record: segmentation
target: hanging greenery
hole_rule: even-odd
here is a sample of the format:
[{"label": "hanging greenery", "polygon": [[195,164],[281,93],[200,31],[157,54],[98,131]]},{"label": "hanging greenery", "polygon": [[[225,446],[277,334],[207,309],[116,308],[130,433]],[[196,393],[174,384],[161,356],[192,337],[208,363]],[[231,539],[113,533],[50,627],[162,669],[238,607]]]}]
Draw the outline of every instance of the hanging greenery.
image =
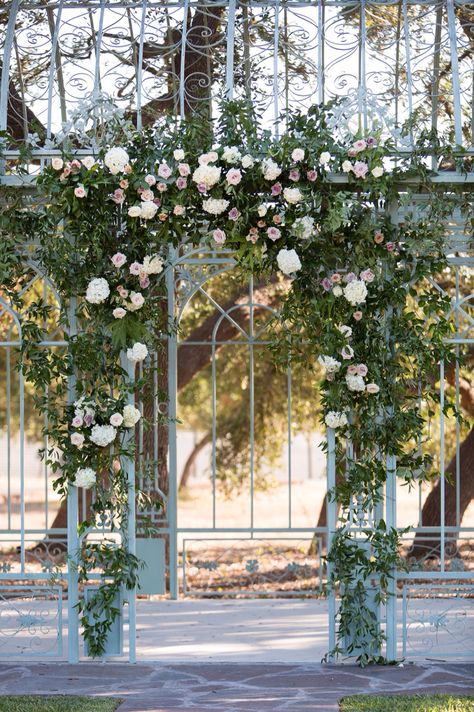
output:
[{"label": "hanging greenery", "polygon": [[[253,108],[244,102],[228,102],[212,127],[198,115],[177,124],[173,117],[141,132],[115,114],[110,116],[95,155],[84,155],[88,135],[63,137],[60,151],[36,180],[45,202],[34,210],[14,207],[2,217],[2,231],[17,236],[17,220],[28,221],[34,236],[34,258],[58,290],[63,305],[59,320],[69,338],[67,360],[41,347],[42,320],[52,308],[39,302],[28,307],[24,324],[23,368],[27,379],[36,385],[38,407],[49,414],[48,438],[51,445],[45,456],[56,475],[55,486],[63,497],[72,485],[94,491],[91,506],[79,529],[81,544],[76,561],[81,582],[99,571],[102,582],[94,598],[81,605],[84,633],[91,655],[102,656],[108,632],[117,614],[116,594],[137,585],[140,563],[127,549],[129,510],[129,464],[137,458],[134,430],[142,414],[137,406],[152,381],[155,361],[148,357],[163,346],[163,336],[175,327],[165,319],[163,276],[167,269],[169,248],[204,244],[233,250],[241,270],[262,275],[278,272],[291,282],[281,313],[286,329],[276,329],[272,348],[276,360],[285,368],[289,358],[324,374],[321,387],[325,426],[336,430],[336,488],[328,494],[341,505],[340,520],[327,558],[331,573],[329,584],[340,588],[339,641],[330,655],[359,653],[359,662],[381,661],[382,632],[368,600],[368,589],[376,587],[378,601],[387,600],[389,579],[399,562],[399,532],[387,529],[377,508],[392,462],[396,462],[396,473],[408,484],[433,476],[431,459],[417,452],[425,421],[418,407],[420,397],[429,409],[438,399],[432,376],[441,360],[453,358],[445,340],[450,331],[446,299],[431,287],[428,277],[445,269],[443,222],[453,206],[431,195],[423,148],[402,159],[377,128],[352,134],[337,125],[336,104],[311,107],[307,114],[286,115],[286,129],[279,139],[261,129]],[[393,219],[408,178],[427,190],[428,201],[399,225]],[[2,261],[2,284],[13,301],[20,299],[12,271],[20,269],[10,258]],[[106,531],[100,542],[89,541],[89,535],[104,526]],[[74,398],[66,399],[74,377]]]}]

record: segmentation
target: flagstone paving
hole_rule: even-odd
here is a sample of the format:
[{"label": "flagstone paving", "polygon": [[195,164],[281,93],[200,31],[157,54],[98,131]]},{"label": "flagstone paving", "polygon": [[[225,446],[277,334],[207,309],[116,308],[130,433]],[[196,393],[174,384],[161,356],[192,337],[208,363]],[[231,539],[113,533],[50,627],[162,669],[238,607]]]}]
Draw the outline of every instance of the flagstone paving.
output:
[{"label": "flagstone paving", "polygon": [[60,663],[19,663],[0,665],[0,694],[81,694],[119,697],[123,700],[118,712],[271,712],[337,712],[339,699],[350,694],[365,693],[401,693],[444,692],[474,695],[474,663],[415,665],[408,664],[401,667],[376,667],[363,669],[350,665],[339,666],[311,664],[216,663],[162,664],[82,663],[75,665]]}]

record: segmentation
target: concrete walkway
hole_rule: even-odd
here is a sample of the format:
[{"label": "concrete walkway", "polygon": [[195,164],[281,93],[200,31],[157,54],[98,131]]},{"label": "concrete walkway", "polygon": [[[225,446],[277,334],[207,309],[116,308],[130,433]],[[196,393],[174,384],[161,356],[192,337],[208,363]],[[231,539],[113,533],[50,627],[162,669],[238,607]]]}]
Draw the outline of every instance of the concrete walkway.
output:
[{"label": "concrete walkway", "polygon": [[76,665],[54,663],[18,664],[0,665],[0,694],[56,694],[116,696],[124,700],[118,712],[303,712],[337,712],[339,698],[356,693],[425,693],[444,692],[474,695],[474,664],[445,664],[361,669],[353,666],[322,666],[317,664],[203,663],[167,665],[158,663],[136,665],[83,663]]}]

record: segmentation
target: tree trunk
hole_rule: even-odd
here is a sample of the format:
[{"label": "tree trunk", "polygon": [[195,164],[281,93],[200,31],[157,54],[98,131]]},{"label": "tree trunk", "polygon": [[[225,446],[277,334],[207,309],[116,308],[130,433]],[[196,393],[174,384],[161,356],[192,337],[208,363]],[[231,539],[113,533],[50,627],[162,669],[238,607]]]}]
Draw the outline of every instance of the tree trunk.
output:
[{"label": "tree trunk", "polygon": [[195,462],[197,457],[206,445],[210,443],[212,438],[210,431],[204,435],[204,436],[195,446],[193,450],[187,459],[182,472],[179,485],[179,491],[183,491],[187,486],[188,481],[192,471],[192,468]]}]

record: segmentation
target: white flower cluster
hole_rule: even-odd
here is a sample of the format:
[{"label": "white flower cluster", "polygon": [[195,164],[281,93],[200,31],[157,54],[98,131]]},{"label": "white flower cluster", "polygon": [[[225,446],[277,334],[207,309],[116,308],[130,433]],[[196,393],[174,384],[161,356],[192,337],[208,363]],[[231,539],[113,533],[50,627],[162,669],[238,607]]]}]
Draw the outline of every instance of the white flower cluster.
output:
[{"label": "white flower cluster", "polygon": [[323,355],[318,357],[318,361],[325,370],[326,375],[331,375],[337,372],[341,367],[341,362],[328,355]]},{"label": "white flower cluster", "polygon": [[128,216],[134,218],[138,217],[144,220],[149,220],[154,218],[159,207],[151,200],[147,200],[138,205],[131,206],[128,210]]},{"label": "white flower cluster", "polygon": [[117,432],[116,428],[111,425],[94,425],[91,432],[90,439],[96,445],[101,447],[105,447],[111,444],[115,439]]},{"label": "white flower cluster", "polygon": [[343,292],[344,296],[349,303],[353,306],[364,303],[366,299],[368,292],[365,281],[355,279],[350,282],[344,287]]},{"label": "white flower cluster", "polygon": [[241,154],[237,147],[231,146],[224,148],[222,155],[222,160],[229,164],[235,164],[239,162],[241,158]]},{"label": "white flower cluster", "polygon": [[144,258],[141,270],[145,275],[160,274],[163,270],[163,260],[160,256],[155,254],[156,255],[148,255]]},{"label": "white flower cluster", "polygon": [[265,179],[270,180],[275,180],[282,172],[280,167],[271,159],[264,159],[261,166],[263,175]]},{"label": "white flower cluster", "polygon": [[127,349],[127,359],[132,362],[137,363],[143,361],[148,355],[148,350],[146,345],[137,341],[132,347]]},{"label": "white flower cluster", "polygon": [[365,382],[362,376],[357,374],[353,375],[348,373],[345,378],[347,387],[350,391],[359,392],[365,391]]},{"label": "white flower cluster", "polygon": [[325,422],[327,427],[335,429],[337,428],[346,426],[348,423],[348,421],[346,413],[342,412],[333,411],[329,411],[325,417]]},{"label": "white flower cluster", "polygon": [[281,249],[277,255],[277,261],[279,269],[285,274],[289,275],[294,273],[301,269],[301,262],[298,255],[294,249]]},{"label": "white flower cluster", "polygon": [[298,188],[284,188],[283,195],[286,201],[290,204],[296,204],[303,199],[303,195]]},{"label": "white flower cluster", "polygon": [[123,423],[125,427],[129,428],[134,427],[141,417],[140,411],[132,405],[130,404],[124,407],[123,412]]},{"label": "white flower cluster", "polygon": [[195,170],[193,174],[192,179],[195,183],[199,185],[204,185],[208,189],[212,188],[219,180],[221,176],[221,168],[212,165],[206,164],[201,164]]},{"label": "white flower cluster", "polygon": [[101,304],[108,298],[110,294],[110,290],[109,285],[106,279],[102,278],[93,278],[88,285],[85,298],[88,302],[92,304]]},{"label": "white flower cluster", "polygon": [[96,484],[96,472],[91,468],[81,468],[76,471],[74,483],[76,487],[80,487],[84,489],[89,489]]},{"label": "white flower cluster", "polygon": [[292,232],[297,238],[305,240],[311,237],[315,231],[314,223],[314,219],[308,216],[304,216],[296,219],[293,224],[292,228]]},{"label": "white flower cluster", "polygon": [[119,147],[113,147],[107,151],[104,158],[104,162],[106,166],[110,171],[114,175],[115,175],[123,171],[125,167],[129,162],[129,155],[123,148]]},{"label": "white flower cluster", "polygon": [[218,215],[223,213],[227,208],[229,204],[229,200],[221,199],[210,198],[203,201],[203,207],[205,211],[213,215]]}]

